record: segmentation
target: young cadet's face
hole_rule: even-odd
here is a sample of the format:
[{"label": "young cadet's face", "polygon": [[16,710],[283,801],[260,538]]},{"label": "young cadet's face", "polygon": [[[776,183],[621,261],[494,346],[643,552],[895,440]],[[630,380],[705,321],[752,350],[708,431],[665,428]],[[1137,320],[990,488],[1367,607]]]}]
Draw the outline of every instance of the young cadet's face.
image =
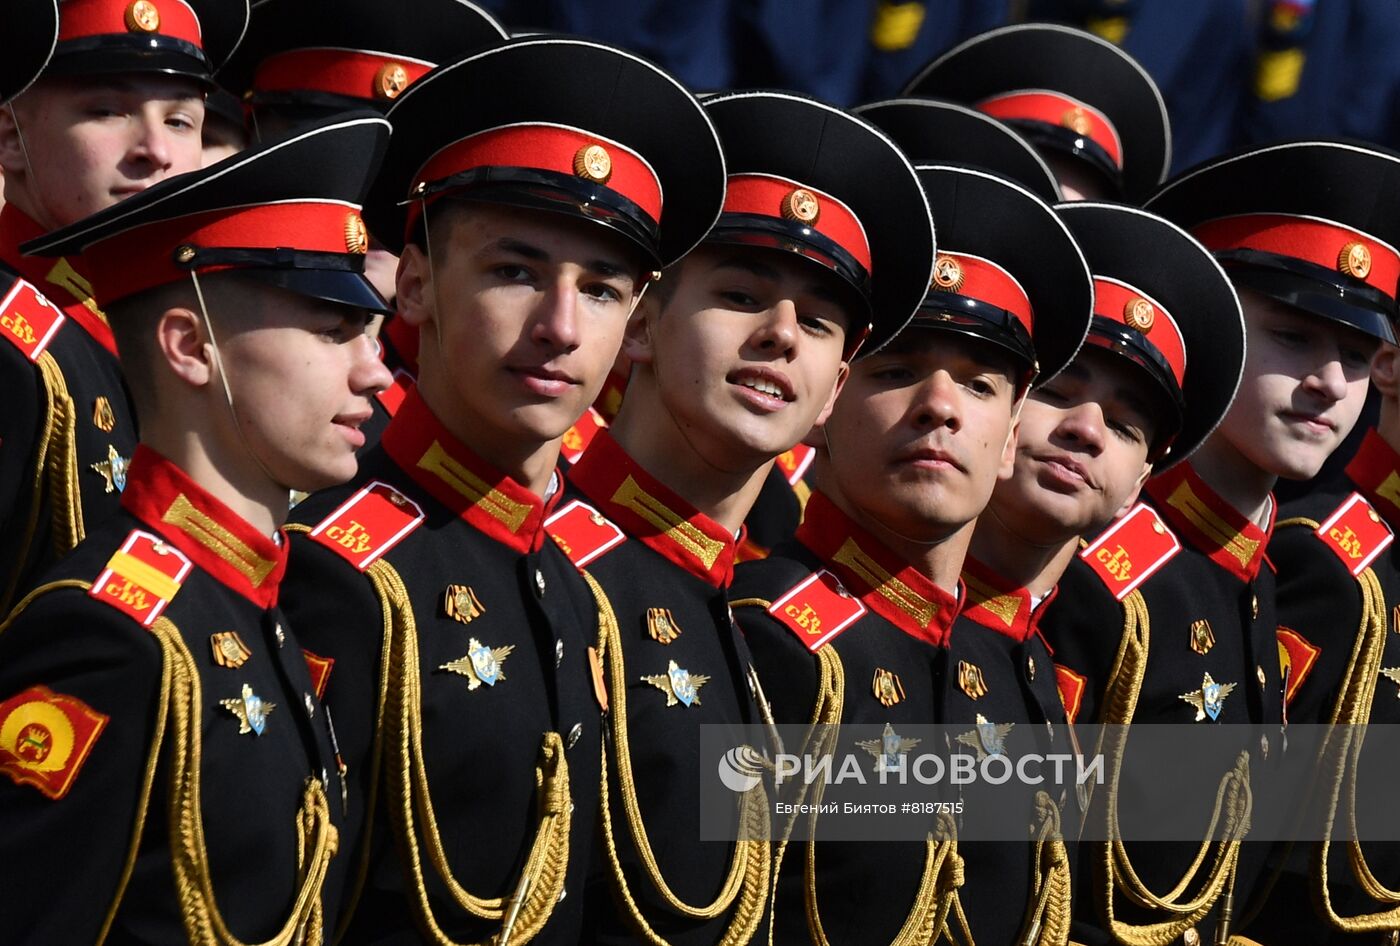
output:
[{"label": "young cadet's face", "polygon": [[211,312],[239,423],[251,449],[282,486],[308,491],[341,483],[353,477],[357,469],[355,451],[366,443],[360,428],[372,415],[372,397],[391,383],[391,375],[377,356],[375,343],[366,330],[377,318],[362,310],[318,300],[280,289],[239,284],[239,313],[233,320]]},{"label": "young cadet's face", "polygon": [[1380,342],[1328,319],[1313,316],[1259,294],[1244,290],[1240,293],[1247,330],[1247,352],[1242,383],[1231,408],[1214,436],[1223,437],[1235,450],[1256,467],[1275,476],[1296,479],[1310,479],[1351,430],[1358,418],[1368,390],[1370,359]]},{"label": "young cadet's face", "polygon": [[410,244],[400,260],[397,303],[404,318],[420,327],[419,388],[439,418],[482,453],[512,455],[528,444],[543,444],[561,437],[595,399],[619,350],[638,281],[639,266],[624,241],[593,224],[556,214],[476,204],[451,210],[451,228],[434,227],[432,271],[422,250]]},{"label": "young cadet's face", "polygon": [[1020,416],[1013,476],[997,484],[988,508],[1010,532],[1038,545],[1056,545],[1077,536],[1094,534],[1135,500],[1150,466],[1147,459],[1155,428],[1152,407],[1140,393],[1150,381],[1122,357],[1087,344],[1068,367],[1029,395]]},{"label": "young cadet's face", "polygon": [[667,413],[687,441],[712,463],[735,470],[766,461],[792,448],[829,413],[845,371],[843,349],[851,317],[845,306],[838,278],[785,252],[704,244],[663,278],[676,280],[664,305],[643,305],[644,315],[633,324],[624,350],[634,363],[649,363]]},{"label": "young cadet's face", "polygon": [[43,80],[12,103],[12,110],[0,108],[0,159],[6,175],[6,197],[49,229],[64,226],[114,204],[169,176],[198,169],[203,163],[201,129],[204,117],[203,92],[193,80],[155,75],[125,75],[100,78]]},{"label": "young cadet's face", "polygon": [[849,378],[824,429],[829,456],[825,468],[847,503],[889,530],[912,541],[938,541],[971,522],[983,511],[998,479],[1010,476],[1015,444],[1012,415],[1016,384],[1010,359],[989,344],[937,330],[910,329],[879,352],[854,362]]}]

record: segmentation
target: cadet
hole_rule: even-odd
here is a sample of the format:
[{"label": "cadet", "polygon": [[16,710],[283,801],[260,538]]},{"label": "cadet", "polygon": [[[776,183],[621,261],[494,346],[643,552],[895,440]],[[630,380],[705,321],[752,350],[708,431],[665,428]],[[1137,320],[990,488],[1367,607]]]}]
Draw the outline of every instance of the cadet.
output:
[{"label": "cadet", "polygon": [[[706,99],[732,173],[721,218],[701,246],[664,274],[630,324],[624,349],[632,364],[628,394],[612,427],[593,442],[568,476],[582,498],[560,512],[548,528],[600,585],[612,608],[605,643],[611,728],[603,813],[612,899],[626,906],[617,914],[604,914],[596,942],[634,942],[638,928],[673,943],[747,942],[756,935],[768,897],[770,845],[764,840],[701,842],[699,783],[693,771],[703,724],[760,724],[766,717],[746,646],[731,620],[727,599],[741,525],[773,462],[827,416],[846,371],[846,360],[863,344],[878,349],[899,331],[922,299],[933,260],[933,228],[916,173],[896,147],[867,124],[831,107],[787,93],[742,92]],[[741,884],[725,887],[737,871]]]},{"label": "cadet", "polygon": [[[1036,712],[1019,686],[981,688],[979,667],[950,665],[950,634],[962,603],[961,568],[972,530],[997,480],[1011,471],[1016,411],[1038,369],[1050,376],[1071,359],[1089,325],[1091,298],[1090,274],[1067,229],[1048,206],[1020,187],[980,171],[922,165],[918,170],[939,228],[940,250],[926,298],[911,324],[889,346],[857,360],[823,432],[814,472],[816,488],[794,541],[737,571],[732,602],[780,722],[885,723],[888,736],[921,722],[976,723],[964,703],[1000,722],[1026,722]],[[937,938],[956,872],[930,843],[806,844],[780,851],[774,927],[776,942],[887,942],[902,930],[922,944]],[[989,843],[969,851],[954,934],[961,941],[1009,942],[1020,932],[1038,942],[1061,942],[1068,929],[1068,873],[1053,803],[1034,810],[999,812],[1002,820],[1044,828],[1051,839],[1037,848]],[[1049,907],[1035,896],[1042,886],[1056,890]],[[1056,700],[1048,674],[1038,683]],[[970,640],[966,654],[990,645]]]},{"label": "cadet", "polygon": [[54,55],[35,84],[0,111],[0,168],[4,169],[5,207],[0,213],[0,263],[7,274],[6,311],[0,329],[0,385],[7,394],[0,425],[5,457],[0,465],[0,532],[8,538],[0,549],[0,612],[7,610],[43,568],[74,547],[87,529],[115,512],[138,434],[116,360],[116,346],[89,279],[66,256],[55,260],[24,259],[19,244],[109,206],[166,177],[201,167],[203,98],[212,71],[236,44],[247,16],[247,0],[63,0]]},{"label": "cadet", "polygon": [[23,851],[24,868],[9,871],[0,920],[17,943],[318,942],[340,894],[340,777],[335,772],[329,719],[316,696],[317,670],[277,608],[289,547],[280,532],[288,489],[313,489],[348,479],[356,471],[354,423],[388,378],[364,329],[384,304],[364,278],[359,203],[389,134],[387,121],[364,114],[305,131],[302,135],[158,185],[119,205],[24,246],[49,256],[81,252],[102,284],[143,429],[120,508],[45,576],[0,630],[0,771],[0,825],[9,855]]},{"label": "cadet", "polygon": [[328,693],[349,773],[351,825],[372,823],[375,843],[351,852],[362,893],[352,933],[357,942],[404,941],[416,927],[435,940],[580,942],[588,898],[583,890],[597,822],[601,714],[607,702],[598,671],[597,605],[584,580],[542,527],[563,496],[556,464],[561,436],[593,401],[619,348],[628,316],[653,271],[685,255],[718,217],[724,194],[724,165],[715,131],[696,100],[668,75],[622,51],[576,39],[516,41],[440,67],[408,88],[388,114],[397,130],[370,202],[370,224],[402,258],[397,289],[401,317],[420,328],[419,379],[353,483],[300,504],[286,596],[288,614],[312,630],[307,646],[334,662]]},{"label": "cadet", "polygon": [[969,39],[930,63],[905,86],[903,95],[930,96],[964,103],[1012,125],[1039,149],[1058,177],[1066,200],[1105,198],[1141,202],[1161,182],[1171,163],[1171,136],[1166,107],[1154,82],[1138,63],[1115,46],[1091,34],[1059,25],[1027,24],[1000,28]]},{"label": "cadet", "polygon": [[[264,0],[253,7],[244,41],[218,77],[246,100],[254,136],[275,136],[296,125],[350,109],[367,108],[387,111],[404,91],[438,63],[453,61],[479,48],[500,43],[508,34],[488,12],[465,0],[415,0],[411,7],[366,0]],[[367,444],[373,445],[404,398],[416,371],[417,329],[402,320],[386,320],[379,337],[385,361],[394,373],[395,383],[377,397],[375,416],[365,428]],[[372,232],[365,272],[386,299],[394,301],[397,259]]]},{"label": "cadet", "polygon": [[[1306,477],[1314,473],[1354,424],[1366,392],[1366,370],[1378,333],[1388,335],[1381,251],[1388,227],[1367,193],[1364,201],[1349,183],[1362,178],[1383,189],[1395,176],[1395,160],[1365,148],[1310,142],[1278,146],[1214,161],[1169,183],[1147,207],[1187,229],[1219,260],[1240,294],[1249,343],[1239,392],[1222,422],[1187,462],[1175,464],[1147,484],[1149,501],[1179,550],[1165,549],[1156,531],[1143,532],[1136,573],[1142,584],[1125,594],[1124,585],[1134,580],[1107,568],[1072,568],[1064,577],[1061,596],[1042,623],[1061,660],[1086,679],[1085,690],[1101,708],[1097,721],[1109,723],[1254,724],[1236,727],[1244,760],[1226,775],[1226,789],[1235,798],[1246,784],[1262,799],[1283,749],[1284,691],[1277,655],[1274,575],[1265,554],[1276,513],[1270,491],[1277,476]],[[1226,937],[1235,918],[1243,915],[1263,871],[1263,846],[1245,844],[1236,861],[1228,842],[1203,870],[1196,847],[1153,847],[1151,857],[1134,857],[1136,873],[1116,877],[1126,903],[1117,910],[1108,902],[1105,934],[1127,939],[1140,935],[1139,924],[1195,939],[1214,903],[1216,937]],[[1103,660],[1128,646],[1132,672],[1111,673]],[[1198,773],[1194,783],[1206,791],[1219,781],[1214,773]],[[1071,652],[1097,655],[1076,667]],[[1150,909],[1134,910],[1127,902],[1152,904]]]},{"label": "cadet", "polygon": [[[1244,356],[1244,327],[1236,295],[1224,272],[1203,247],[1172,224],[1143,211],[1117,205],[1079,202],[1056,207],[1090,262],[1095,284],[1095,313],[1084,348],[1064,371],[1032,393],[1020,418],[1015,474],[997,487],[975,533],[966,573],[970,602],[986,596],[989,603],[966,610],[995,628],[1014,600],[1040,601],[1038,631],[1048,635],[1054,662],[1041,639],[1028,636],[1025,679],[1056,678],[1069,723],[1112,721],[1089,680],[1102,688],[1125,650],[1136,659],[1141,641],[1101,632],[1083,638],[1056,632],[1057,601],[1073,603],[1106,584],[1113,588],[1112,606],[1170,558],[1179,544],[1150,506],[1135,502],[1148,475],[1181,462],[1205,439],[1227,409],[1238,384]],[[1092,892],[1124,879],[1110,872],[1110,846],[1097,843],[1079,847],[1075,907],[1079,923],[1075,941],[1095,938],[1094,927],[1111,928]],[[1116,629],[1123,626],[1122,614],[1110,612],[1105,622]],[[1112,527],[1081,552],[1081,537],[1096,537],[1112,521]],[[1102,791],[1123,794],[1115,782]],[[1089,796],[1075,796],[1082,811]]]}]

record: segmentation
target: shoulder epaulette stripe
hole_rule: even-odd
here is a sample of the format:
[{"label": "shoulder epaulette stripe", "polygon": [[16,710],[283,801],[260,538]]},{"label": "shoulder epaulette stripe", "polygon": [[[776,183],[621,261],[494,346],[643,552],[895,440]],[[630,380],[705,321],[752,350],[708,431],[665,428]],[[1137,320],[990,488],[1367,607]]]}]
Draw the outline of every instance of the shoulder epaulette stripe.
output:
[{"label": "shoulder epaulette stripe", "polygon": [[362,572],[397,545],[426,520],[425,514],[419,505],[388,484],[378,481],[372,481],[359,490],[308,533],[313,540],[339,554]]},{"label": "shoulder epaulette stripe", "polygon": [[1080,552],[1080,557],[1108,587],[1116,599],[1121,601],[1181,550],[1180,541],[1152,507],[1140,502],[1131,510]]},{"label": "shoulder epaulette stripe", "polygon": [[1366,499],[1359,492],[1353,492],[1332,514],[1314,530],[1319,540],[1338,557],[1353,577],[1357,577],[1392,543],[1394,536],[1390,528]]},{"label": "shoulder epaulette stripe", "polygon": [[26,280],[18,277],[0,302],[0,335],[7,339],[31,361],[38,360],[66,319],[63,313]]},{"label": "shoulder epaulette stripe", "polygon": [[88,592],[89,596],[127,614],[148,628],[175,596],[193,566],[190,559],[155,535],[141,530],[133,530],[110,559]]},{"label": "shoulder epaulette stripe", "polygon": [[808,576],[772,603],[767,610],[770,615],[794,632],[810,651],[815,652],[853,624],[867,612],[866,604],[848,592],[834,574],[824,569]]}]

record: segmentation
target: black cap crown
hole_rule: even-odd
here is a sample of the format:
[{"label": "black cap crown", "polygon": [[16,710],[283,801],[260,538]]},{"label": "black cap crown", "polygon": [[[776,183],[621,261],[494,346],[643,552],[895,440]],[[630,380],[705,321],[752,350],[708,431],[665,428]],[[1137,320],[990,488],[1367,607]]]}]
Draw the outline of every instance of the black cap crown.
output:
[{"label": "black cap crown", "polygon": [[3,32],[7,56],[0,60],[0,102],[7,102],[30,85],[47,63],[55,47],[58,33],[58,15],[57,0],[11,0],[4,7]]}]

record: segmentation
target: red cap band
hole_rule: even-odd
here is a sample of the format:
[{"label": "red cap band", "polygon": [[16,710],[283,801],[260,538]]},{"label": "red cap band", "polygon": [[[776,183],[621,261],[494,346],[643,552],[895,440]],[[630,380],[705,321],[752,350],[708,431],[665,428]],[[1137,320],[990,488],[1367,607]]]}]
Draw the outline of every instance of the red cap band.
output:
[{"label": "red cap band", "polygon": [[59,42],[106,35],[153,34],[177,38],[202,48],[202,34],[196,13],[182,0],[64,0],[60,7]]},{"label": "red cap band", "polygon": [[1094,315],[1126,325],[1142,333],[1166,360],[1179,387],[1183,385],[1186,368],[1186,348],[1180,328],[1167,310],[1154,299],[1131,285],[1103,277],[1094,276]]},{"label": "red cap band", "polygon": [[857,260],[869,275],[873,272],[869,243],[862,225],[850,208],[834,197],[794,181],[774,176],[751,174],[737,174],[729,177],[723,212],[764,216],[796,222],[830,239]]},{"label": "red cap band", "polygon": [[[522,168],[548,171],[574,176],[606,186],[638,206],[656,222],[661,220],[663,194],[659,178],[649,164],[637,153],[615,142],[570,127],[542,124],[521,124],[479,132],[442,148],[427,161],[414,177],[413,187],[438,181],[469,170],[485,167]],[[407,232],[411,233],[419,212],[417,202],[409,206]]]},{"label": "red cap band", "polygon": [[1251,214],[1211,220],[1191,229],[1193,235],[1212,251],[1251,249],[1307,261],[1356,278],[1394,299],[1400,277],[1400,252],[1370,235],[1323,220],[1279,214]]},{"label": "red cap band", "polygon": [[432,69],[434,64],[397,56],[367,51],[329,48],[292,50],[268,57],[259,64],[253,82],[254,92],[294,92],[315,91],[377,102],[393,101],[414,82]]},{"label": "red cap band", "polygon": [[998,119],[1032,120],[1069,129],[1091,140],[1107,153],[1115,166],[1121,170],[1123,163],[1121,140],[1114,126],[1102,112],[1085,103],[1060,93],[1043,90],[1033,90],[1007,93],[978,102],[976,109]]},{"label": "red cap band", "polygon": [[[298,251],[346,254],[365,253],[368,238],[357,205],[326,201],[278,203],[212,211],[158,222],[124,231],[92,245],[82,253],[103,304],[186,278],[191,268],[177,264],[175,257],[178,248],[187,244],[197,249],[224,248],[272,249],[286,248]],[[201,266],[199,272],[214,272],[227,267]],[[141,245],[142,253],[133,254],[130,247]]]},{"label": "red cap band", "polygon": [[958,253],[940,252],[935,263],[934,276],[929,290],[956,293],[1002,309],[1011,313],[1022,323],[1028,333],[1033,333],[1033,311],[1027,294],[1018,281],[1002,267],[984,258]]}]

